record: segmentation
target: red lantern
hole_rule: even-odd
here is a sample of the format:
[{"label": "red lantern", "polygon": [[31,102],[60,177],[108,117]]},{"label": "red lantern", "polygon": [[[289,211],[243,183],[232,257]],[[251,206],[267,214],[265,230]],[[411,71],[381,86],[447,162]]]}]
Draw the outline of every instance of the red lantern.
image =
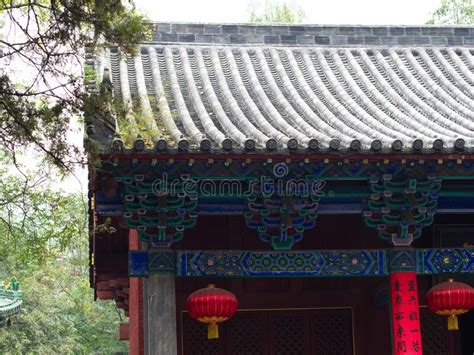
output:
[{"label": "red lantern", "polygon": [[217,323],[222,322],[232,317],[236,312],[238,305],[237,298],[231,292],[218,288],[211,284],[206,288],[200,289],[192,293],[187,300],[187,305],[190,316],[200,322],[208,324],[208,339],[218,339],[218,327]]},{"label": "red lantern", "polygon": [[448,330],[458,330],[459,328],[457,316],[461,314],[465,313],[474,308],[474,289],[468,285],[463,283],[453,281],[453,279],[449,279],[448,281],[435,286],[428,291],[427,296],[427,300],[428,308],[433,312],[440,315],[448,316]]}]

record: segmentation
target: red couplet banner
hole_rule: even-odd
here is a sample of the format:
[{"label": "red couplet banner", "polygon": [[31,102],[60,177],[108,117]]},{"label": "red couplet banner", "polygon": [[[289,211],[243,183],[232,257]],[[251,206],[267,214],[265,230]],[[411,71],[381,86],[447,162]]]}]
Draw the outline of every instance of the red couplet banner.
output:
[{"label": "red couplet banner", "polygon": [[418,298],[417,281],[415,272],[396,272],[390,274],[391,300],[392,332],[393,346],[394,348],[393,355],[417,355],[422,354],[422,346]]}]

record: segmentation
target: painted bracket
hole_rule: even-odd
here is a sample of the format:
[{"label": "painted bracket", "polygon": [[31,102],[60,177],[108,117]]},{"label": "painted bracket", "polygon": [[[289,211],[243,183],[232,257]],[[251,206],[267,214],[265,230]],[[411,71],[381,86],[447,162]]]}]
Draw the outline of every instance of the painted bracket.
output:
[{"label": "painted bracket", "polygon": [[421,236],[423,228],[432,224],[437,207],[437,202],[441,185],[441,180],[430,174],[426,177],[422,179],[410,178],[400,181],[392,181],[392,175],[386,174],[381,178],[375,176],[371,177],[369,181],[371,192],[368,203],[369,209],[363,212],[366,225],[377,230],[380,237],[386,240],[390,240],[394,246],[410,246],[413,241]]},{"label": "painted bracket", "polygon": [[193,187],[189,187],[189,180],[186,176],[170,185],[167,180],[162,180],[146,181],[144,175],[137,175],[132,178],[124,180],[124,194],[123,198],[124,208],[123,217],[128,228],[137,229],[140,240],[149,243],[151,247],[164,248],[169,248],[173,243],[182,239],[184,231],[195,226],[197,217],[196,209],[197,205],[197,196]]}]

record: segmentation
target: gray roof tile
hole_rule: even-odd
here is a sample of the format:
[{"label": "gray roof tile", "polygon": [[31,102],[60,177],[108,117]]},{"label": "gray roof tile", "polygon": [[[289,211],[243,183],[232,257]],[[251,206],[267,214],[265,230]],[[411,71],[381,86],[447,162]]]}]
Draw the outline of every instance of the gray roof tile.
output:
[{"label": "gray roof tile", "polygon": [[[421,139],[424,149],[431,149],[442,140],[443,149],[474,149],[474,55],[468,48],[352,48],[282,47],[262,46],[248,47],[225,45],[200,46],[189,44],[143,46],[139,57],[127,60],[115,51],[107,50],[96,67],[109,72],[115,96],[121,98],[130,110],[126,119],[142,127],[135,130],[146,140],[156,142],[165,140],[167,147],[185,146],[195,150],[204,147],[215,149],[226,148],[263,151],[276,144],[279,151],[293,148],[295,141],[299,149],[328,149],[372,151],[411,151],[415,142]],[[281,40],[316,42],[328,37],[286,35]],[[222,33],[230,33],[230,42],[242,39],[230,25]],[[265,43],[271,43],[278,37],[265,35]],[[197,41],[208,35],[195,35]],[[162,40],[173,40],[162,33]],[[369,37],[374,39],[378,44],[381,37]]]}]

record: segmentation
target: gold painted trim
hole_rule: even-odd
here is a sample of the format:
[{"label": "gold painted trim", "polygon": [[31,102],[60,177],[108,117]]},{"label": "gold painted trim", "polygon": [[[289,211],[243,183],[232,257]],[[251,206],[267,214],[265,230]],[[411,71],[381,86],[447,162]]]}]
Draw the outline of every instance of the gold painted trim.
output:
[{"label": "gold painted trim", "polygon": [[[314,307],[292,308],[256,308],[242,309],[238,309],[237,312],[244,312],[267,311],[294,311],[317,310],[322,310],[343,309],[350,310],[351,314],[352,346],[353,355],[356,355],[355,337],[355,333],[354,314],[353,307],[347,306],[343,306],[341,307]],[[186,309],[181,312],[181,349],[184,355],[184,314],[189,312]]]}]

